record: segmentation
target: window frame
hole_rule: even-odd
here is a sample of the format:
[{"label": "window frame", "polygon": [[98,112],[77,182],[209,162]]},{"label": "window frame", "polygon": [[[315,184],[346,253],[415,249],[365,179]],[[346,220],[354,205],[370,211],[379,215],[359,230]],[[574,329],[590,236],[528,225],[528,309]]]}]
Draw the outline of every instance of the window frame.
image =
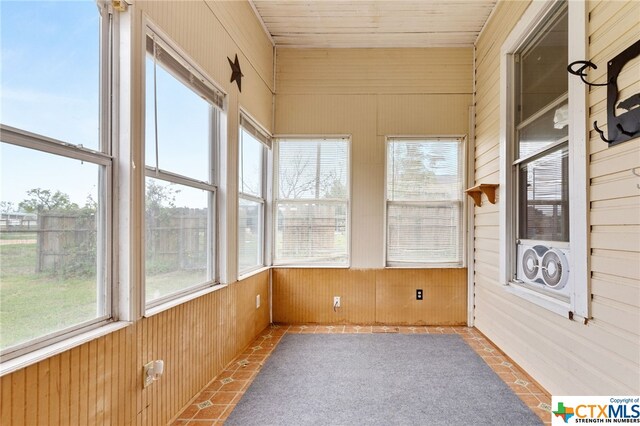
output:
[{"label": "window frame", "polygon": [[268,222],[267,218],[267,214],[269,207],[269,166],[273,143],[271,135],[261,126],[244,110],[240,109],[238,132],[239,143],[238,144],[238,177],[241,176],[242,148],[243,139],[242,134],[243,130],[253,135],[262,148],[261,193],[262,197],[256,197],[255,195],[243,193],[242,181],[238,178],[238,186],[237,217],[239,217],[240,201],[242,199],[249,201],[261,203],[260,221],[261,223],[261,261],[258,265],[245,269],[240,269],[240,234],[238,225],[237,240],[237,268],[239,277],[243,277],[251,274],[265,267],[270,263],[268,249],[270,245],[267,226]]},{"label": "window frame", "polygon": [[98,68],[99,90],[99,109],[98,113],[99,133],[98,138],[99,148],[95,150],[50,137],[0,123],[2,142],[43,153],[94,164],[99,166],[98,182],[99,188],[98,197],[104,206],[98,210],[96,228],[97,248],[96,290],[102,288],[104,313],[96,318],[11,346],[0,351],[0,371],[3,375],[29,364],[32,360],[39,360],[73,340],[82,340],[82,335],[93,332],[97,332],[118,320],[119,295],[113,278],[117,270],[115,266],[117,259],[115,252],[118,243],[114,242],[115,226],[115,190],[116,186],[115,163],[113,140],[115,95],[114,84],[117,78],[114,64],[118,54],[116,39],[119,24],[117,15],[105,1],[97,0],[99,19],[99,54],[100,62]]},{"label": "window frame", "polygon": [[[146,222],[145,217],[146,207],[144,201],[141,203],[142,251],[141,261],[142,277],[140,292],[140,303],[143,315],[148,316],[187,301],[193,296],[205,290],[220,286],[220,265],[219,254],[220,241],[219,222],[220,192],[219,187],[221,168],[220,154],[219,150],[222,139],[223,120],[226,95],[188,55],[158,26],[145,16],[143,20],[141,74],[141,102],[142,162],[144,166],[144,172],[141,184],[141,195],[146,195],[146,183],[148,177],[208,192],[207,240],[207,277],[206,281],[192,285],[150,301],[146,302]],[[206,86],[211,92],[205,93],[187,82],[171,69],[163,67],[164,71],[171,75],[175,80],[205,100],[209,105],[210,110],[209,117],[210,134],[209,153],[209,167],[210,178],[208,182],[164,170],[157,163],[155,167],[147,165],[146,156],[146,97],[146,84],[147,40],[150,36],[161,48],[164,54],[169,54],[176,64],[199,80],[198,84]],[[155,66],[161,66],[157,62]]]},{"label": "window frame", "polygon": [[[467,137],[463,135],[430,135],[426,136],[418,135],[386,135],[385,141],[384,184],[384,217],[383,221],[384,229],[383,255],[384,267],[388,269],[419,269],[442,268],[462,268],[466,267],[466,255],[465,255],[467,244],[466,237],[468,220],[467,217],[467,198],[462,191],[460,201],[456,202],[440,201],[426,201],[418,200],[409,202],[405,201],[395,202],[389,200],[387,191],[388,187],[387,177],[388,157],[388,146],[395,140],[410,142],[431,141],[456,141],[460,143],[459,153],[460,157],[459,169],[462,174],[461,179],[461,190],[464,191],[464,187],[467,181]],[[388,213],[390,203],[413,203],[417,205],[426,205],[430,203],[449,204],[459,203],[460,226],[459,241],[460,246],[459,248],[460,258],[459,262],[390,262],[388,258],[388,236],[389,232]]]},{"label": "window frame", "polygon": [[[352,202],[352,139],[351,135],[319,135],[283,134],[273,136],[273,182],[272,197],[273,201],[271,227],[271,241],[272,267],[295,268],[326,268],[347,269],[351,267],[352,240],[351,232],[352,228],[352,214],[351,210]],[[277,213],[279,203],[283,202],[290,203],[309,203],[314,199],[280,199],[279,194],[279,149],[281,140],[307,140],[311,141],[322,140],[344,140],[347,144],[347,153],[348,157],[346,162],[348,169],[346,174],[347,184],[346,182],[347,196],[345,201],[332,199],[320,200],[327,203],[337,203],[346,205],[346,228],[345,232],[347,240],[346,244],[347,256],[345,263],[333,263],[329,262],[315,263],[302,262],[300,263],[276,263],[276,238],[278,214]]]},{"label": "window frame", "polygon": [[[514,281],[517,260],[516,256],[517,224],[518,220],[516,207],[518,199],[514,162],[515,158],[514,75],[514,55],[544,24],[564,0],[554,0],[547,2],[533,2],[526,10],[501,47],[500,60],[500,178],[499,197],[503,204],[499,212],[499,281],[508,292],[552,312],[569,318],[580,317],[586,320],[590,315],[590,274],[588,248],[588,185],[587,88],[578,78],[568,78],[569,126],[568,146],[569,150],[569,218],[570,222],[569,241],[570,255],[568,259],[570,272],[567,285],[571,287],[568,303],[544,293],[525,287]],[[587,47],[586,28],[587,14],[584,2],[567,1],[568,15],[568,62],[585,59]]]}]

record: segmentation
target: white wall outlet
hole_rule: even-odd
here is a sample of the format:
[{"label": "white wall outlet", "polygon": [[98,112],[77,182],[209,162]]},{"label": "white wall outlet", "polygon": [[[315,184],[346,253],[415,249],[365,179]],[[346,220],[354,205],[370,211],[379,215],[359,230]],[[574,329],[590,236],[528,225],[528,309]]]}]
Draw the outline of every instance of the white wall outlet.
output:
[{"label": "white wall outlet", "polygon": [[341,297],[339,296],[334,296],[333,301],[333,307],[335,308],[339,308],[341,305]]},{"label": "white wall outlet", "polygon": [[261,304],[261,297],[259,293],[256,297],[256,309],[260,308]]}]

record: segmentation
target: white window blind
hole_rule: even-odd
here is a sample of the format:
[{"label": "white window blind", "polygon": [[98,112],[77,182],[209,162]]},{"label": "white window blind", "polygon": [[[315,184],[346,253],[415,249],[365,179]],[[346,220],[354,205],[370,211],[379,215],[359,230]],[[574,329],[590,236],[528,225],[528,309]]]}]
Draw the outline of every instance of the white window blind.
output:
[{"label": "white window blind", "polygon": [[439,138],[429,139],[389,138],[387,146],[387,210],[387,265],[454,264],[458,265],[462,263],[462,228],[463,220],[462,211],[464,174],[463,169],[463,142],[459,139],[445,139]]},{"label": "white window blind", "polygon": [[277,187],[274,264],[294,264],[344,266],[348,265],[349,229],[348,219],[349,205],[349,147],[347,139],[280,139],[277,145]]},{"label": "white window blind", "polygon": [[149,30],[146,37],[146,48],[147,52],[157,63],[162,65],[167,70],[176,78],[196,92],[221,109],[223,108],[224,94],[216,88],[193,67],[176,52],[163,41],[159,35]]}]

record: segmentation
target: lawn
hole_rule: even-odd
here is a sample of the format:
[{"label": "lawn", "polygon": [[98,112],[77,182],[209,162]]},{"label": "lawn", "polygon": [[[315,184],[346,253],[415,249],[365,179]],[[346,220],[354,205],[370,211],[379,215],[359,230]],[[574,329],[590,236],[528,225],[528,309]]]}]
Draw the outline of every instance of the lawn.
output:
[{"label": "lawn", "polygon": [[95,318],[96,314],[96,290],[95,277],[65,277],[44,273],[35,273],[37,249],[35,244],[9,244],[0,246],[0,348],[4,348]]}]

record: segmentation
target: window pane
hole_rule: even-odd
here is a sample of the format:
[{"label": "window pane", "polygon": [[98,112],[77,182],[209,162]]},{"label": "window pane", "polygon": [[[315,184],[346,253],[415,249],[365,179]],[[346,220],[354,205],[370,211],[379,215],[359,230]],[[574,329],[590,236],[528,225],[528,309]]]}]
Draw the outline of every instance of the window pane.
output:
[{"label": "window pane", "polygon": [[568,148],[566,145],[561,148],[533,161],[521,165],[520,169],[519,208],[520,217],[519,238],[552,241],[569,241],[569,201],[568,178]]},{"label": "window pane", "polygon": [[239,202],[238,221],[239,225],[238,234],[239,256],[239,271],[242,272],[263,265],[262,254],[263,243],[262,238],[263,234],[262,219],[262,204],[260,203],[240,198]]},{"label": "window pane", "polygon": [[461,141],[393,141],[388,144],[387,151],[387,199],[396,201],[405,200],[460,200],[462,196],[462,177],[460,159]]},{"label": "window pane", "polygon": [[347,185],[348,179],[348,142],[344,140],[288,140],[279,142],[278,169],[279,199],[345,199],[348,195]]},{"label": "window pane", "polygon": [[520,90],[518,104],[520,108],[516,112],[516,124],[525,120],[558,98],[568,90],[568,76],[566,68],[568,63],[568,22],[566,6],[564,10],[554,17],[546,28],[526,46],[521,54],[519,70],[520,80]]},{"label": "window pane", "polygon": [[315,263],[322,264],[346,264],[348,259],[347,234],[347,203],[280,203],[277,210],[276,241],[275,256],[278,263],[283,264],[303,262],[309,264]]},{"label": "window pane", "polygon": [[555,142],[568,137],[568,104],[564,103],[556,108],[552,109],[535,120],[518,130],[518,136],[519,158],[525,157]]},{"label": "window pane", "polygon": [[2,301],[0,312],[0,350],[104,316],[107,311],[107,292],[104,279],[104,270],[97,265],[105,265],[103,241],[97,236],[105,207],[100,189],[101,176],[105,171],[102,166],[7,144],[0,142],[0,294]]},{"label": "window pane", "polygon": [[208,255],[207,257],[210,231],[208,225],[210,192],[182,185],[167,182],[147,176],[146,181],[146,211],[145,224],[146,230],[145,239],[146,301],[148,302],[208,281],[207,267],[210,260]]},{"label": "window pane", "polygon": [[395,203],[389,203],[387,213],[387,224],[388,228],[387,243],[387,258],[388,262],[421,263],[429,262],[440,263],[456,263],[461,261],[461,234],[460,230],[462,221],[460,214],[460,204],[422,205]]},{"label": "window pane", "polygon": [[263,196],[262,182],[263,168],[263,157],[264,145],[253,137],[253,136],[242,128],[240,133],[241,139],[241,147],[239,169],[240,180],[239,185],[241,192],[247,194],[262,198]]},{"label": "window pane", "polygon": [[[210,163],[210,148],[212,141],[210,130],[211,122],[212,108],[210,104],[158,65],[156,73],[157,112],[158,160],[160,169],[192,178],[200,181],[211,182]],[[156,164],[154,98],[154,65],[153,58],[147,57],[146,68],[146,99],[145,164],[154,168]]]},{"label": "window pane", "polygon": [[99,146],[99,109],[100,87],[99,77],[100,61],[99,37],[100,17],[94,0],[80,1],[3,1],[0,16],[0,55],[2,59],[2,71],[0,75],[0,109],[2,113],[1,122],[5,124],[97,150]]}]

